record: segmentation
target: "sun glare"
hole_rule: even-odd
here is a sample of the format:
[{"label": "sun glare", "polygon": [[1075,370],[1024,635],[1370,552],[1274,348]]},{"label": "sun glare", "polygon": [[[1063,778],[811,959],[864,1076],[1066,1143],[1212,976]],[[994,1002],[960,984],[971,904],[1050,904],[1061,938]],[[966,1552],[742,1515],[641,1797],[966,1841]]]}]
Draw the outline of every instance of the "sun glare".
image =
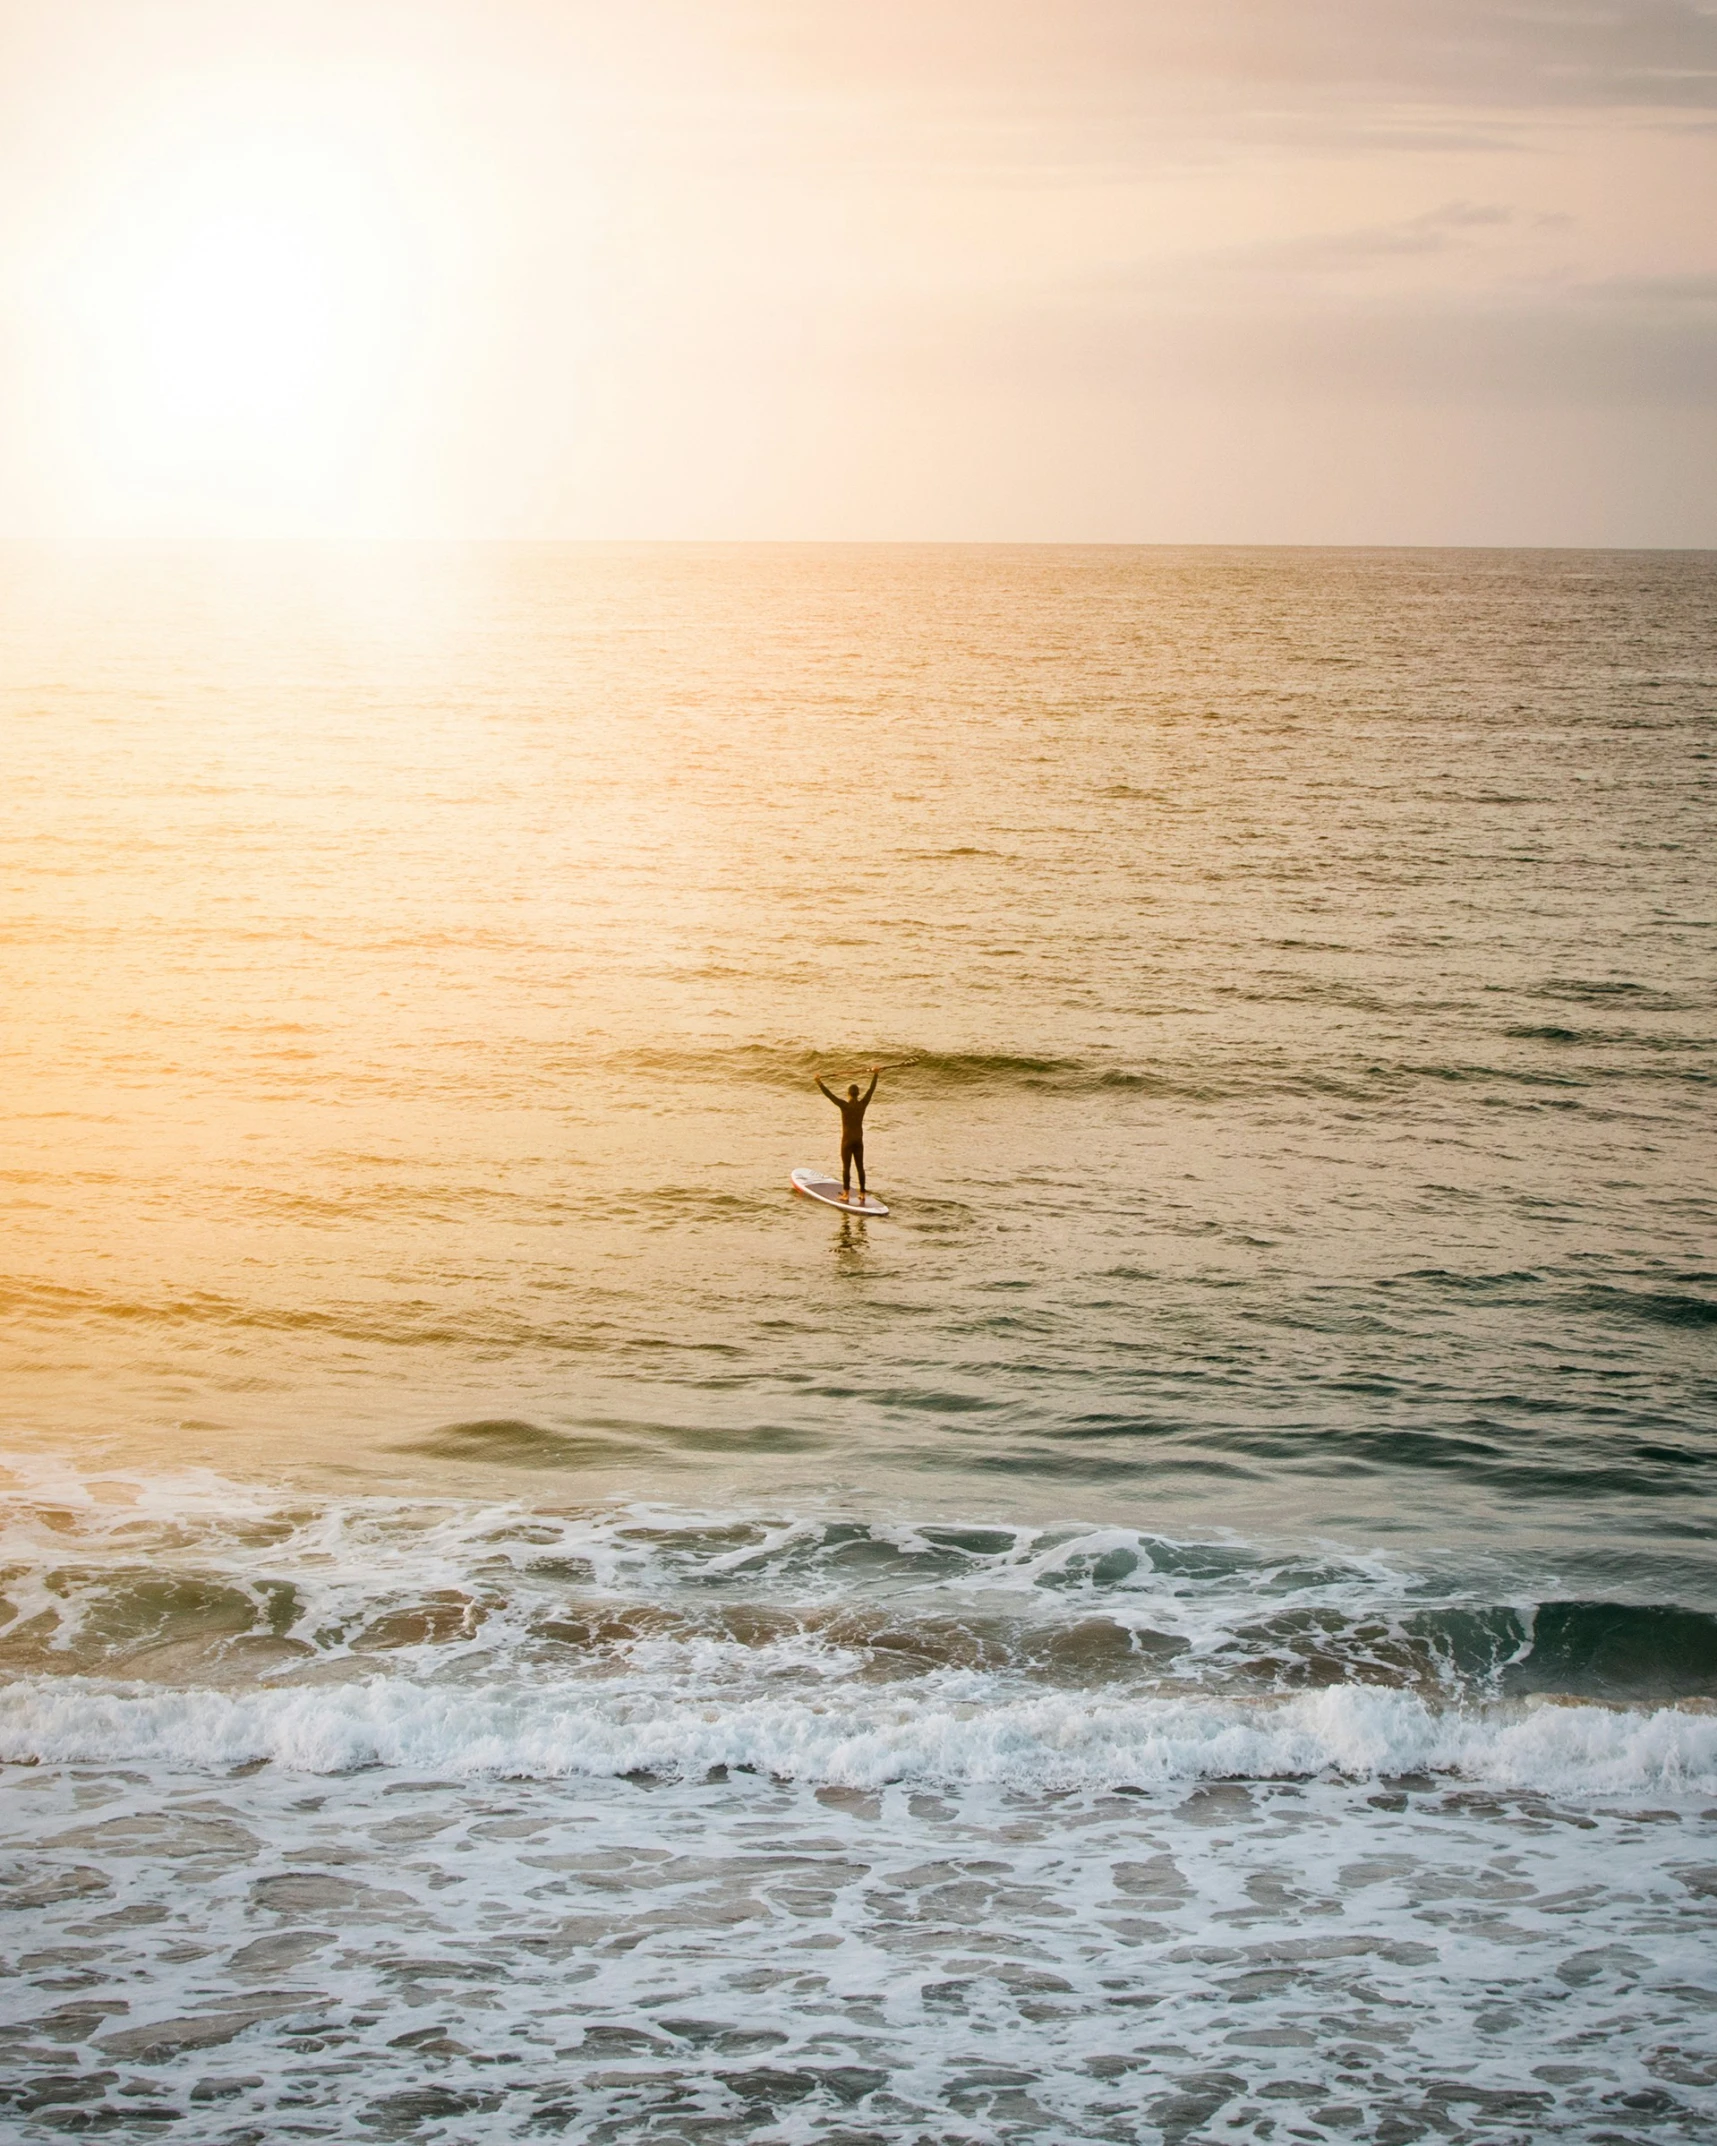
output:
[{"label": "sun glare", "polygon": [[409,348],[408,237],[397,201],[370,171],[322,146],[268,141],[203,152],[134,189],[72,267],[72,311],[91,483],[114,523],[282,527],[297,519],[321,526],[359,512],[367,444]]}]

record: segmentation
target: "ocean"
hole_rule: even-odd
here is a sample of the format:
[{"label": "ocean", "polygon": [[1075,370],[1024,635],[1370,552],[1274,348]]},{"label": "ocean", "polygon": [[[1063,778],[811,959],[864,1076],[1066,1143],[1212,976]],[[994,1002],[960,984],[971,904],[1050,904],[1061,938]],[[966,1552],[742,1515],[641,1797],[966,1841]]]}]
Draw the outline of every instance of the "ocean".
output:
[{"label": "ocean", "polygon": [[[1717,2129],[1717,1184],[1714,1180],[1717,555],[1080,547],[0,546],[0,933],[6,979],[0,1361],[0,2131],[29,2139],[781,2142],[780,2146],[1233,2141],[1691,2142]],[[836,1161],[839,1119],[816,1090],[883,1066],[866,1158],[890,1217],[868,1222],[793,1198],[788,1170]]]}]

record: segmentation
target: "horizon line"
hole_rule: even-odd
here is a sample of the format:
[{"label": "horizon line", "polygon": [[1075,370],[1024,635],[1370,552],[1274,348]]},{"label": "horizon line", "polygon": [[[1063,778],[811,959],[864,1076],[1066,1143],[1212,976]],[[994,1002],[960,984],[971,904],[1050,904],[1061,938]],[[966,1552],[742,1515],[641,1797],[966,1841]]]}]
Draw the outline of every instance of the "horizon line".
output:
[{"label": "horizon line", "polygon": [[636,549],[1008,550],[1323,552],[1639,554],[1697,557],[1717,554],[1717,540],[1707,543],[1493,541],[1238,539],[835,537],[628,537],[468,534],[436,535],[296,533],[33,532],[0,535],[0,546],[9,549],[110,548],[367,547],[450,547]]}]

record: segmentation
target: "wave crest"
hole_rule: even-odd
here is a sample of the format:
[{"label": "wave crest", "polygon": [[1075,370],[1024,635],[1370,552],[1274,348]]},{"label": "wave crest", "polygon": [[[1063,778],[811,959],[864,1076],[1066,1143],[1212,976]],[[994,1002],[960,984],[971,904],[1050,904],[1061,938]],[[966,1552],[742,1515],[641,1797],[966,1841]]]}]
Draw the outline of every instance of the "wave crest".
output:
[{"label": "wave crest", "polygon": [[380,1765],[446,1774],[538,1778],[639,1774],[694,1780],[719,1767],[858,1789],[905,1781],[944,1786],[993,1785],[1034,1792],[1163,1787],[1187,1781],[1448,1774],[1473,1782],[1571,1795],[1717,1790],[1717,1716],[1672,1708],[1640,1713],[1590,1707],[1536,1706],[1486,1716],[1435,1709],[1415,1694],[1347,1686],[1270,1704],[1171,1700],[1103,1703],[1052,1693],[1001,1704],[875,1700],[865,1704],[758,1698],[728,1704],[602,1699],[593,1694],[452,1692],[377,1679],[338,1688],[241,1694],[103,1688],[80,1680],[36,1678],[0,1690],[0,1756],[8,1761],[232,1767],[266,1761],[314,1774]]}]

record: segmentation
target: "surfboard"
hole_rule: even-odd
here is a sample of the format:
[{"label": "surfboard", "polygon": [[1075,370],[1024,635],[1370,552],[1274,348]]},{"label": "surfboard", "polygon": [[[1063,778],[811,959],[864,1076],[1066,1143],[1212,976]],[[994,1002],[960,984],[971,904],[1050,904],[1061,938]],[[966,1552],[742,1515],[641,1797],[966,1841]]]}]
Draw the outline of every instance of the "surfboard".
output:
[{"label": "surfboard", "polygon": [[851,1198],[843,1198],[840,1182],[822,1171],[802,1166],[791,1171],[791,1182],[795,1191],[845,1213],[877,1217],[889,1214],[889,1208],[873,1195],[860,1196],[855,1192]]}]

